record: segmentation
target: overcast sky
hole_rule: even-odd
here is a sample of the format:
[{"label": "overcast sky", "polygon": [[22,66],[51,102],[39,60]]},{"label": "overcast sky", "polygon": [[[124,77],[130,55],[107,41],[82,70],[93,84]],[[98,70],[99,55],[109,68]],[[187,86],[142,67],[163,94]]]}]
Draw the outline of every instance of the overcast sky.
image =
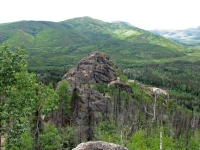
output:
[{"label": "overcast sky", "polygon": [[37,20],[54,21],[56,22],[78,17],[87,16],[109,22],[112,21],[125,21],[130,23],[133,25],[146,30],[153,29],[183,29],[187,28],[200,26],[200,21],[199,17],[200,13],[200,0],[0,0],[0,23],[13,22],[23,20]]}]

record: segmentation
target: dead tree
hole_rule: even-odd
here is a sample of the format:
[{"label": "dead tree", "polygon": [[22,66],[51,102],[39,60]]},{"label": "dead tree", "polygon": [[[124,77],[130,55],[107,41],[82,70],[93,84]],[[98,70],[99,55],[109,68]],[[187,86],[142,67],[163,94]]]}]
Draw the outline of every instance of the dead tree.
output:
[{"label": "dead tree", "polygon": [[93,110],[91,106],[91,103],[90,98],[91,94],[89,91],[87,104],[88,116],[88,136],[87,140],[90,141],[93,139],[93,127],[94,117]]},{"label": "dead tree", "polygon": [[154,98],[153,109],[153,113],[148,112],[146,106],[144,106],[145,110],[146,113],[152,116],[153,116],[152,121],[153,123],[156,119],[156,110],[157,100],[160,94],[160,89],[157,89],[154,93]]}]

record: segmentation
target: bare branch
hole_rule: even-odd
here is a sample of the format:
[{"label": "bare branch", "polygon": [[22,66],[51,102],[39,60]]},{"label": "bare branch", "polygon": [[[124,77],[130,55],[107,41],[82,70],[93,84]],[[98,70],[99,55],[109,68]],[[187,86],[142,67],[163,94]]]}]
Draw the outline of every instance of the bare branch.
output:
[{"label": "bare branch", "polygon": [[145,110],[146,113],[152,116],[155,116],[151,113],[147,112],[146,107],[147,106],[144,106]]}]

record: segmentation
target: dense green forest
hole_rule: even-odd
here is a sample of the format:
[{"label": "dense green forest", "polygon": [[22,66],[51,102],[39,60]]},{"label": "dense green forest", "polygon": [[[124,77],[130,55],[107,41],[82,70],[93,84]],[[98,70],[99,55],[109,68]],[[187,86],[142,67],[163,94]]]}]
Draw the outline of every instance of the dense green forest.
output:
[{"label": "dense green forest", "polygon": [[[87,17],[72,19],[57,23],[53,22],[39,21],[23,21],[14,23],[2,24],[0,27],[0,43],[1,47],[0,62],[0,81],[1,85],[0,90],[1,116],[0,121],[1,145],[7,149],[71,149],[79,143],[89,140],[101,140],[116,143],[125,146],[130,149],[159,149],[160,143],[160,134],[162,134],[163,139],[163,149],[196,149],[200,148],[199,142],[200,119],[199,121],[200,105],[199,75],[200,71],[200,51],[199,47],[184,47],[165,38],[135,27],[128,26],[112,23],[108,23]],[[90,123],[84,125],[81,132],[78,126],[73,125],[73,117],[75,105],[74,101],[80,99],[80,96],[68,82],[63,81],[58,84],[64,74],[76,65],[78,61],[88,54],[95,51],[99,51],[107,53],[113,62],[115,62],[121,70],[117,74],[123,81],[128,84],[128,79],[134,80],[134,83],[129,83],[132,88],[132,92],[121,91],[115,87],[109,86],[104,83],[98,83],[94,85],[85,85],[105,95],[112,100],[108,107],[109,109],[107,115],[99,118],[99,114],[93,114],[89,107],[84,108],[80,106],[80,109],[88,112],[93,118]],[[155,86],[166,90],[170,96],[157,95],[150,90],[148,86]],[[15,47],[21,43],[23,43],[21,47]],[[86,121],[89,116],[83,116]],[[87,127],[91,127],[89,132]],[[90,137],[86,137],[89,133]]]},{"label": "dense green forest", "polygon": [[[147,86],[136,83],[129,83],[132,88],[131,93],[119,89],[113,86],[109,86],[104,83],[98,83],[91,85],[86,84],[85,90],[92,88],[106,95],[105,100],[108,98],[113,100],[106,103],[107,112],[103,116],[99,118],[100,114],[96,114],[89,106],[85,108],[75,102],[80,99],[80,95],[74,89],[72,93],[69,92],[70,85],[64,79],[58,86],[55,91],[52,84],[46,86],[38,80],[37,74],[28,72],[26,55],[23,47],[18,47],[15,51],[11,51],[5,46],[0,49],[1,68],[0,72],[1,112],[0,124],[1,134],[1,145],[7,149],[71,149],[77,144],[89,140],[99,140],[111,142],[126,146],[130,149],[159,149],[160,143],[160,135],[162,135],[163,149],[197,149],[200,147],[199,143],[200,135],[199,136],[200,125],[198,112],[199,106],[194,109],[190,110],[178,105],[176,102],[161,94],[152,93]],[[77,115],[82,112],[87,112],[83,119],[91,118],[80,130],[77,126],[73,126],[73,114],[77,111]],[[119,69],[117,74],[123,79],[123,82],[128,82]],[[90,97],[87,98],[89,102]]]},{"label": "dense green forest", "polygon": [[50,81],[55,86],[57,82],[61,79],[60,77],[76,64],[82,57],[94,51],[100,51],[109,54],[112,60],[116,62],[122,69],[129,68],[139,69],[150,64],[170,62],[178,59],[188,59],[186,53],[187,49],[165,38],[135,27],[128,26],[112,23],[108,23],[87,17],[82,17],[68,20],[56,23],[55,22],[39,21],[26,21],[4,24],[0,26],[0,44],[4,45],[6,43],[10,49],[14,49],[19,43],[23,43],[25,48],[27,49],[28,60],[28,68],[30,72],[36,72],[41,80],[47,85]]}]

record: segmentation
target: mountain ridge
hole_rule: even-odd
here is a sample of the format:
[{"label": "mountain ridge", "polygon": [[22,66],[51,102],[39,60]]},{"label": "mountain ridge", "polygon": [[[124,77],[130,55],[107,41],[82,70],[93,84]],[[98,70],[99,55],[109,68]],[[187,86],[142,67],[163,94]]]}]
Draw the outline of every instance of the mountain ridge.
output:
[{"label": "mountain ridge", "polygon": [[135,26],[129,23],[130,22],[122,21],[112,21],[111,23],[119,24],[128,26],[132,26],[135,27]]},{"label": "mountain ridge", "polygon": [[80,17],[59,22],[39,21],[22,21],[0,26],[0,45],[7,44],[12,49],[21,43],[24,43],[24,45],[27,50],[27,54],[30,56],[28,60],[29,68],[39,70],[54,68],[62,68],[66,65],[71,65],[76,62],[85,55],[93,51],[101,51],[107,53],[113,57],[111,58],[121,66],[132,66],[136,60],[141,62],[158,60],[168,58],[174,58],[181,57],[185,55],[183,52],[184,48],[181,46],[163,37],[155,35],[150,32],[136,27],[120,25],[118,24],[105,22],[89,17]]},{"label": "mountain ridge", "polygon": [[172,40],[186,46],[200,46],[200,35],[199,37],[200,31],[200,26],[198,27],[196,27],[179,30],[151,30],[149,31],[159,35],[163,36]]}]

